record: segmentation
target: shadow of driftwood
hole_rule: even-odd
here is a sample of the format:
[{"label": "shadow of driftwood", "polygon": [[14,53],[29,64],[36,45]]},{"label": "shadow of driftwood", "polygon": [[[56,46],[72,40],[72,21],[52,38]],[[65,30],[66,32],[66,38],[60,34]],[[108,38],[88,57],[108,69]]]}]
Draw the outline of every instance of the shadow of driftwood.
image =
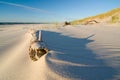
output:
[{"label": "shadow of driftwood", "polygon": [[100,59],[97,59],[97,55],[91,51],[91,50],[87,48],[87,44],[93,42],[93,40],[89,40],[90,36],[91,37],[95,35],[91,35],[86,38],[75,38],[62,35],[59,33],[46,31],[42,31],[43,38],[49,49],[53,50],[53,51],[49,53],[45,56],[46,62],[48,66],[52,71],[61,76],[67,78],[75,79],[80,80],[78,79],[89,80],[111,80],[114,76],[116,74],[114,69],[110,67],[106,64],[105,65],[105,61]]}]

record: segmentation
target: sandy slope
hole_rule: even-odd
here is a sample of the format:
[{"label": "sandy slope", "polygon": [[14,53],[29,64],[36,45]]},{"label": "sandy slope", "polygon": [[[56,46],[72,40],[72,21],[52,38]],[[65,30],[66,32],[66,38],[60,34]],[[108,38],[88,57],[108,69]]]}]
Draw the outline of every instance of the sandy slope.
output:
[{"label": "sandy slope", "polygon": [[[118,26],[95,25],[93,26],[81,26],[81,25],[73,27],[72,26],[62,27],[57,28],[53,25],[13,25],[15,26],[11,27],[0,28],[0,80],[119,80],[120,78],[120,50],[120,46],[119,41],[120,43],[120,36],[119,38],[120,32],[120,27]],[[28,53],[29,46],[30,44],[30,40],[33,38],[28,30],[32,28],[33,29],[37,29],[42,30],[43,38],[47,46],[51,51],[47,54],[41,57],[38,61],[34,62],[30,60]]]}]

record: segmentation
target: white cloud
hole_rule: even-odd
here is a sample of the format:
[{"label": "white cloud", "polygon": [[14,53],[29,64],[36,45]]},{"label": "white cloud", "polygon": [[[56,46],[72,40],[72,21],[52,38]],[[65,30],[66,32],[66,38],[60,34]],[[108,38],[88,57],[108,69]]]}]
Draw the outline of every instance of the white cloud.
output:
[{"label": "white cloud", "polygon": [[51,15],[55,13],[51,12],[41,9],[28,6],[19,4],[12,3],[3,1],[0,1],[0,3],[9,5],[19,7],[31,10],[41,12],[42,13],[51,14]]}]

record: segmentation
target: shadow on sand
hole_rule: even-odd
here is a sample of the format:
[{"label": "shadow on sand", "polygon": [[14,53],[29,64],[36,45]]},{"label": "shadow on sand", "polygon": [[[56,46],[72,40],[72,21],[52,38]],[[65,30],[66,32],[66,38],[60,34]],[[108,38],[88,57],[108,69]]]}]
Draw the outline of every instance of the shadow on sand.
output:
[{"label": "shadow on sand", "polygon": [[49,49],[53,51],[49,53],[45,56],[46,62],[48,66],[54,73],[59,75],[65,78],[76,80],[81,80],[79,79],[86,80],[112,80],[114,77],[116,71],[112,68],[107,65],[104,60],[100,59],[98,59],[97,55],[91,51],[91,50],[87,48],[87,44],[95,41],[88,39],[93,36],[95,35],[91,35],[86,38],[75,38],[62,35],[59,33],[46,31],[42,31],[43,38]]}]

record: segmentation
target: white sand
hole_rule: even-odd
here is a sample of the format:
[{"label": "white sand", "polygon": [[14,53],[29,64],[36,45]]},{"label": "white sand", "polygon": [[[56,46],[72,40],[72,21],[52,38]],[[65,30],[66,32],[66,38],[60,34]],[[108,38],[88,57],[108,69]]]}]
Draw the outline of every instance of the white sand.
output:
[{"label": "white sand", "polygon": [[[2,25],[0,25],[0,80],[119,80],[120,78],[120,30],[120,26],[116,25],[113,26],[101,24],[102,25],[92,25],[94,26],[88,25],[86,26],[80,25],[72,27],[72,26],[63,27],[59,27],[57,28],[53,25],[44,25],[40,24],[36,25],[32,25],[7,25],[1,28]],[[45,41],[46,45],[51,51],[47,54],[41,57],[38,61],[34,62],[29,58],[29,54],[28,51],[30,44],[30,40],[32,39],[31,32],[29,29],[43,30],[42,32],[43,40]]]}]

